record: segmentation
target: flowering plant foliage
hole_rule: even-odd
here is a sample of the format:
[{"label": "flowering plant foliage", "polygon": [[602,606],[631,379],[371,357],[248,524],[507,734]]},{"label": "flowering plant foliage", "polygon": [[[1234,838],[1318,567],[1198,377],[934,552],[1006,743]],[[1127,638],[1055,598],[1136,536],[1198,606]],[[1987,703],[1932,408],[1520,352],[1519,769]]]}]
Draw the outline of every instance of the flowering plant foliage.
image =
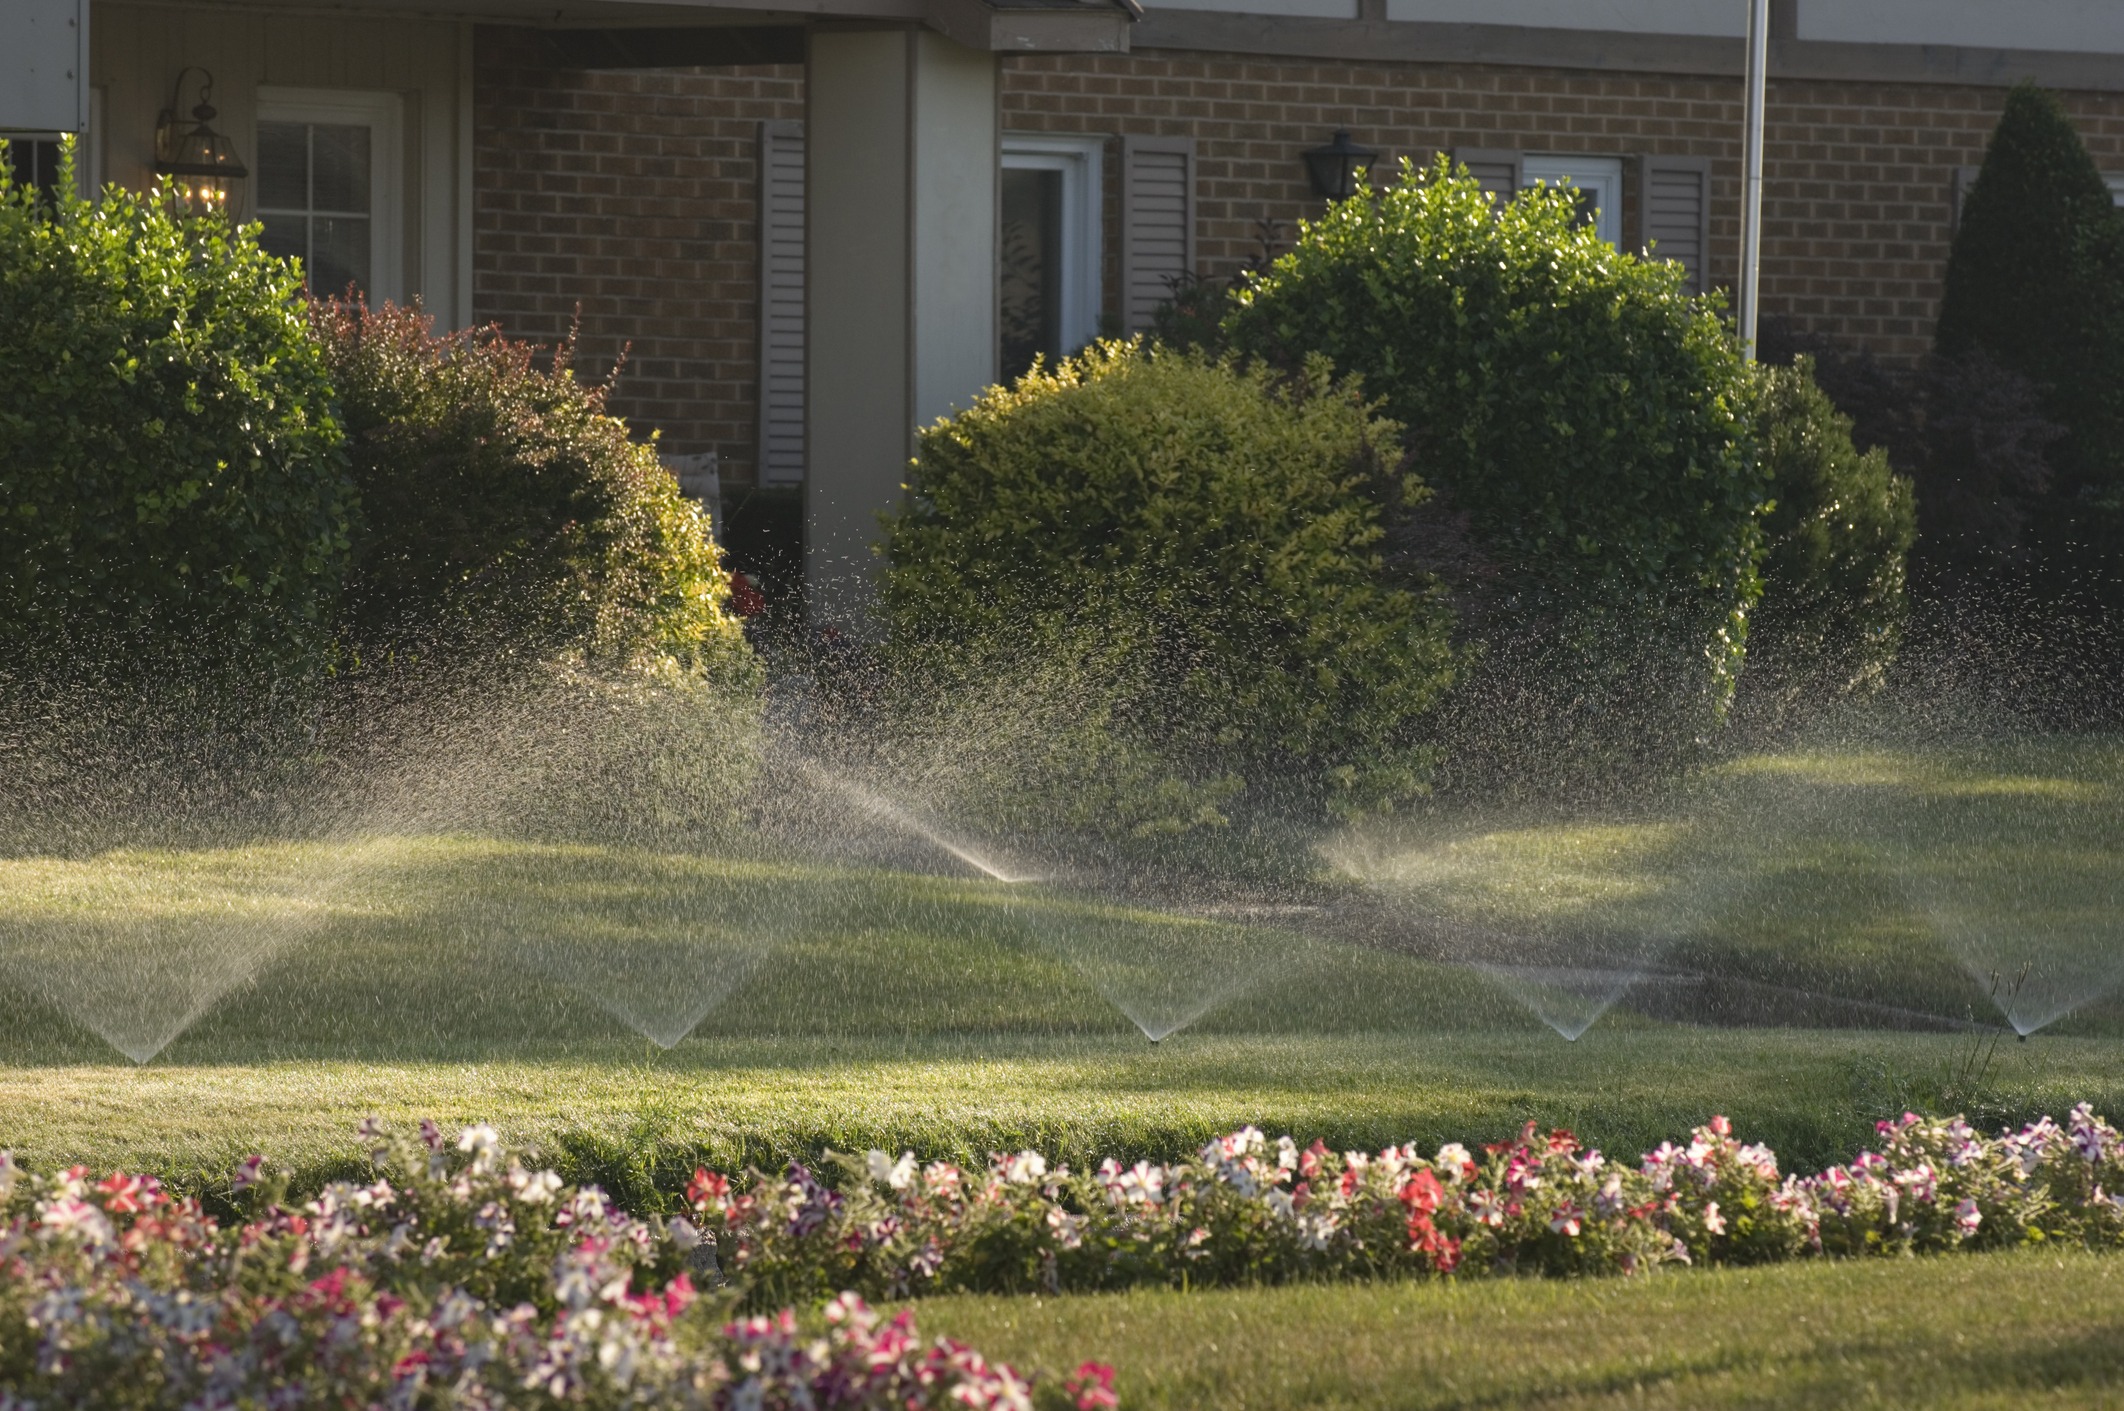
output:
[{"label": "flowering plant foliage", "polygon": [[[1661,1265],[1944,1250],[2057,1240],[2124,1248],[2124,1136],[2082,1104],[2067,1116],[1985,1138],[1959,1119],[1904,1118],[1880,1124],[1878,1148],[1814,1176],[1783,1175],[1768,1148],[1740,1143],[1723,1117],[1629,1164],[1532,1125],[1494,1147],[1337,1153],[1244,1129],[1206,1144],[1192,1161],[1067,1170],[1032,1152],[995,1156],[984,1171],[873,1151],[860,1161],[836,1156],[837,1180],[795,1164],[778,1174],[694,1172],[683,1216],[639,1219],[512,1156],[488,1126],[400,1141],[365,1123],[373,1181],[336,1183],[299,1205],[256,1156],[230,1182],[243,1218],[224,1224],[146,1175],[26,1174],[0,1153],[0,1411],[92,1407],[677,1407],[1031,1411],[1040,1402],[1092,1411],[1116,1407],[1112,1367],[1090,1363],[1043,1389],[960,1345],[920,1342],[909,1313],[882,1319],[862,1299],[954,1290],[1068,1290],[1429,1274],[1642,1272]],[[820,1335],[786,1304],[824,1305]],[[739,1302],[778,1313],[733,1317]]]},{"label": "flowering plant foliage", "polygon": [[[469,1127],[452,1140],[428,1122],[418,1143],[394,1141],[365,1125],[376,1181],[336,1184],[299,1206],[253,1156],[231,1181],[245,1218],[224,1225],[193,1200],[173,1199],[152,1176],[115,1173],[97,1180],[79,1166],[46,1178],[24,1173],[0,1153],[0,1409],[368,1407],[373,1408],[626,1407],[891,1411],[1033,1411],[1034,1388],[1010,1369],[948,1340],[924,1345],[908,1312],[884,1319],[849,1292],[825,1305],[823,1335],[800,1324],[794,1311],[726,1320],[728,1295],[697,1294],[691,1274],[702,1246],[687,1221],[641,1221],[613,1209],[596,1188],[573,1189],[507,1155],[491,1127]],[[1040,1399],[1092,1411],[1112,1409],[1111,1368],[1089,1363]]]},{"label": "flowering plant foliage", "polygon": [[1820,1254],[1898,1253],[2066,1239],[2124,1247],[2124,1138],[2083,1104],[2061,1125],[2049,1120],[1986,1139],[1960,1120],[1906,1117],[1880,1126],[1881,1149],[1810,1178],[1782,1174],[1770,1149],[1740,1142],[1722,1116],[1633,1163],[1614,1161],[1562,1131],[1523,1133],[1477,1153],[1452,1143],[1427,1156],[1410,1146],[1341,1154],[1244,1129],[1205,1145],[1192,1162],[1104,1164],[1075,1174],[1031,1152],[994,1156],[985,1172],[874,1151],[830,1182],[802,1165],[738,1180],[699,1169],[687,1193],[693,1228],[756,1300],[803,1302],[846,1287],[884,1298],[943,1291],[1096,1290],[1147,1284],[1178,1286],[1457,1273],[1635,1273],[1664,1264],[1749,1263]]}]

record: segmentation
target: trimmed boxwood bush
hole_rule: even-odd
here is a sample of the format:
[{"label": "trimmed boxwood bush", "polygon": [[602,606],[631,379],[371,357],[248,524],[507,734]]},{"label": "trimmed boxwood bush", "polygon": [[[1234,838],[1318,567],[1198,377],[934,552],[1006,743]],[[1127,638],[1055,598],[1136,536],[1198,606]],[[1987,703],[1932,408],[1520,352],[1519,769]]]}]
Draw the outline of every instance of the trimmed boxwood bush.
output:
[{"label": "trimmed boxwood bush", "polygon": [[[1627,733],[1626,714],[1667,735],[1676,716],[1700,723],[1722,711],[1741,665],[1748,612],[1760,590],[1756,569],[1766,485],[1749,437],[1747,383],[1740,351],[1713,301],[1689,296],[1680,266],[1621,254],[1579,223],[1573,194],[1534,189],[1499,208],[1475,181],[1443,159],[1424,172],[1405,162],[1398,183],[1336,204],[1301,229],[1294,247],[1237,292],[1224,326],[1235,347],[1284,367],[1314,353],[1355,374],[1405,428],[1419,468],[1499,570],[1505,605],[1486,628],[1494,670],[1515,671],[1506,643],[1534,641],[1555,653],[1543,670],[1561,695],[1607,717],[1606,735]],[[1650,695],[1681,694],[1652,710]]]},{"label": "trimmed boxwood bush", "polygon": [[[1051,369],[1041,367],[922,432],[905,508],[889,521],[883,605],[889,661],[945,701],[982,700],[985,729],[964,714],[958,758],[1017,763],[1009,792],[1034,804],[1043,825],[1143,834],[1180,832],[1229,818],[1228,804],[1266,803],[1316,816],[1390,807],[1425,788],[1428,760],[1418,724],[1454,671],[1446,611],[1427,579],[1390,577],[1381,566],[1383,521],[1423,498],[1423,486],[1402,470],[1396,429],[1316,359],[1291,378],[1177,351],[1105,342]],[[1012,735],[1023,742],[982,754],[986,742]]]},{"label": "trimmed boxwood bush", "polygon": [[327,647],[347,557],[355,501],[324,361],[306,332],[296,272],[217,219],[177,220],[158,199],[112,187],[94,204],[75,194],[70,166],[49,200],[0,176],[0,655],[12,669],[162,677],[178,659],[191,671],[239,658],[247,669],[293,669],[316,663]]},{"label": "trimmed boxwood bush", "polygon": [[1773,506],[1763,525],[1768,545],[1763,564],[1764,593],[1750,630],[1750,660],[1745,689],[1814,697],[1876,687],[1898,647],[1907,613],[1907,559],[1915,537],[1916,513],[1911,481],[1895,473],[1883,449],[1860,452],[1852,442],[1852,420],[1840,412],[1813,379],[1813,359],[1803,356],[1788,366],[1761,366],[1756,370],[1754,412],[1761,452],[1771,479]]}]

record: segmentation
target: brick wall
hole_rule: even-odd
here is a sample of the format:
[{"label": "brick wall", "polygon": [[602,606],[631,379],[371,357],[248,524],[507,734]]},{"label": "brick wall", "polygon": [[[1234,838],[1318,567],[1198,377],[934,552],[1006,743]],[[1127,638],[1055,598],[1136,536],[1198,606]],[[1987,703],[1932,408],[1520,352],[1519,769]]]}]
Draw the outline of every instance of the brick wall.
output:
[{"label": "brick wall", "polygon": [[[800,66],[618,72],[556,70],[528,31],[483,27],[476,43],[475,313],[522,337],[558,339],[581,305],[583,367],[594,375],[632,344],[616,408],[644,429],[659,428],[673,452],[720,451],[729,484],[751,480],[756,434],[756,123],[803,116]],[[1150,50],[1127,56],[1030,55],[1002,59],[1003,125],[1017,131],[1193,136],[1197,142],[1198,256],[1203,274],[1226,276],[1257,249],[1258,221],[1288,222],[1315,211],[1298,154],[1345,125],[1366,145],[1419,158],[1446,147],[1703,155],[1713,159],[1712,280],[1730,284],[1738,248],[1740,95],[1737,81],[1488,67],[1288,60]],[[1953,168],[1977,163],[2005,92],[1994,88],[1798,81],[1773,83],[1769,97],[1763,311],[1899,358],[1927,349],[1948,245]],[[2063,95],[2102,167],[2124,172],[2124,95]],[[1108,303],[1118,285],[1118,143],[1108,146]]]},{"label": "brick wall", "polygon": [[[1730,287],[1738,260],[1741,98],[1739,81],[1488,67],[1306,61],[1152,50],[1125,56],[1015,55],[1003,59],[1003,124],[1013,130],[1193,136],[1197,144],[1198,256],[1202,274],[1225,277],[1256,249],[1259,220],[1288,223],[1316,211],[1298,155],[1346,125],[1363,145],[1422,160],[1442,148],[1471,147],[1608,154],[1698,155],[1713,159],[1712,281]],[[1865,83],[1779,82],[1768,96],[1762,297],[1764,311],[1897,358],[1927,350],[1948,248],[1953,168],[1977,163],[2005,95],[2002,89]],[[2124,171],[2124,95],[2066,94],[2066,103],[2104,170]]]},{"label": "brick wall", "polygon": [[580,367],[598,377],[627,346],[627,362],[613,406],[640,430],[658,429],[672,453],[718,450],[727,482],[750,482],[756,441],[757,303],[756,132],[760,119],[803,117],[802,66],[611,72],[551,68],[536,35],[519,29],[481,28],[475,46],[474,311],[478,321],[497,321],[513,336],[549,341],[563,337],[580,306]]}]

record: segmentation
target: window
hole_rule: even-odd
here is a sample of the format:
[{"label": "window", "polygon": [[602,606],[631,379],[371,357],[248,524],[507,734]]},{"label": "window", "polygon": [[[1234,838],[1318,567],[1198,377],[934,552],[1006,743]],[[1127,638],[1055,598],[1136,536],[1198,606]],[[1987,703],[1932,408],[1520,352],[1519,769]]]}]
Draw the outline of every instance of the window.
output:
[{"label": "window", "polygon": [[1026,372],[1037,355],[1053,360],[1076,352],[1098,335],[1100,303],[1100,169],[1104,138],[1006,134],[1002,144],[998,278],[1001,375],[1006,382]]},{"label": "window", "polygon": [[1637,207],[1636,239],[1652,258],[1676,261],[1686,270],[1688,292],[1702,294],[1708,287],[1706,268],[1709,245],[1710,164],[1705,157],[1650,154],[1632,159],[1614,156],[1540,154],[1506,150],[1461,148],[1451,153],[1497,202],[1507,200],[1536,181],[1578,188],[1581,219],[1618,248],[1623,246],[1626,171],[1634,182]]},{"label": "window", "polygon": [[1570,186],[1578,191],[1579,223],[1593,227],[1600,238],[1619,248],[1622,244],[1622,204],[1623,162],[1620,157],[1570,156],[1528,154],[1521,160],[1520,183],[1523,189],[1540,182],[1552,188]]},{"label": "window", "polygon": [[35,188],[42,196],[49,197],[56,190],[61,144],[57,138],[23,138],[5,139],[6,156],[12,179],[16,185]]},{"label": "window", "polygon": [[271,254],[300,258],[310,289],[321,295],[338,295],[351,285],[372,302],[400,298],[399,259],[403,238],[399,218],[399,98],[391,94],[260,89],[254,181],[257,217],[263,227],[261,243]]}]

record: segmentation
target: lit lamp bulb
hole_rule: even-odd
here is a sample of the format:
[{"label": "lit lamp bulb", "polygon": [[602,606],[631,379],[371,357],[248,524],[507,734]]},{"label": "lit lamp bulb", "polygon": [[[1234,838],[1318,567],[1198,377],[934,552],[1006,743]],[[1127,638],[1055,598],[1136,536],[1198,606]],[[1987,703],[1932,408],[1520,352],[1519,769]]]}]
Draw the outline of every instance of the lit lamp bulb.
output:
[{"label": "lit lamp bulb", "polygon": [[[202,69],[188,68],[179,73],[169,107],[162,111],[157,125],[155,171],[159,174],[191,179],[179,181],[170,189],[185,213],[213,214],[227,212],[233,183],[249,175],[228,138],[213,129],[210,122],[218,115],[210,101],[213,84],[212,74]],[[183,79],[191,72],[201,73],[203,81],[190,123],[177,118]]]}]

